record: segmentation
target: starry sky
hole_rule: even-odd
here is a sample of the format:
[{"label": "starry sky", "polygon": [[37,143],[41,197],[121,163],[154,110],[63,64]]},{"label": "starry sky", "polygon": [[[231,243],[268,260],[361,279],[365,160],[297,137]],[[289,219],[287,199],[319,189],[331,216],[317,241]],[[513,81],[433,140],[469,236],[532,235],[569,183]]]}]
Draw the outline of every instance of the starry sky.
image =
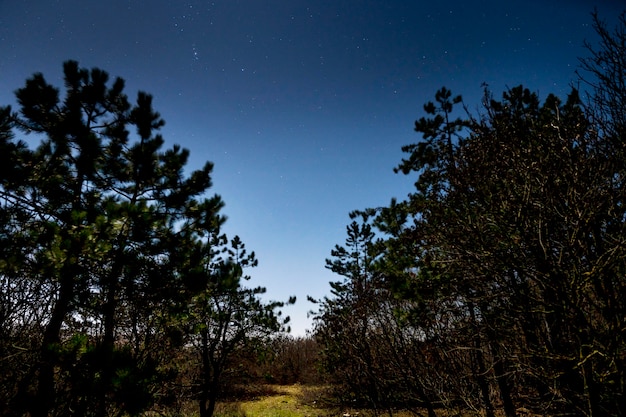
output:
[{"label": "starry sky", "polygon": [[423,106],[442,85],[461,95],[471,111],[478,108],[484,82],[498,95],[506,88],[522,84],[544,97],[550,92],[565,97],[574,79],[579,57],[587,56],[583,41],[596,42],[590,14],[595,8],[612,28],[624,6],[620,0],[508,0],[428,0],[201,0],[107,0],[0,0],[0,105],[15,104],[13,92],[34,72],[42,72],[50,83],[62,87],[62,62],[76,59],[82,67],[97,67],[126,80],[126,92],[132,99],[138,90],[149,92],[166,123],[162,131],[168,147],[177,143],[191,150],[190,169],[200,168],[207,159],[215,163],[213,192],[222,195],[228,220],[225,230],[230,236],[238,234],[259,259],[259,267],[249,271],[252,285],[267,286],[266,299],[283,300],[295,294],[299,302],[284,312],[291,316],[293,333],[301,336],[312,326],[306,312],[316,307],[306,301],[307,294],[319,299],[329,292],[328,282],[338,278],[324,268],[333,246],[344,242],[349,211],[388,204],[392,197],[405,198],[416,179],[392,172],[403,156],[400,147],[420,139],[412,130],[414,121],[423,115]]}]

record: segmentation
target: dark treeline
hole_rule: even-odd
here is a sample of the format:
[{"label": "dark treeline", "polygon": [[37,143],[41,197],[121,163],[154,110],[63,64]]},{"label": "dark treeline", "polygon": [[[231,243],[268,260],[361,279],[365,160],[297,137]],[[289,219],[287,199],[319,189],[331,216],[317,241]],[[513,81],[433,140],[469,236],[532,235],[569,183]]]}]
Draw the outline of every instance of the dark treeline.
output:
[{"label": "dark treeline", "polygon": [[415,177],[415,188],[407,198],[384,207],[353,212],[345,245],[337,245],[326,266],[343,278],[332,284],[332,295],[319,301],[315,330],[324,368],[339,385],[339,396],[382,411],[402,407],[425,410],[432,417],[442,410],[477,410],[489,417],[497,415],[515,416],[521,411],[547,415],[626,416],[626,325],[626,14],[621,15],[617,29],[608,28],[595,14],[593,20],[600,39],[598,48],[588,47],[590,56],[581,60],[580,79],[581,94],[575,89],[563,100],[551,94],[543,99],[520,85],[496,96],[486,88],[481,113],[474,116],[467,111],[462,100],[443,87],[424,108],[425,116],[414,124],[422,140],[402,148],[406,155],[395,171]]}]

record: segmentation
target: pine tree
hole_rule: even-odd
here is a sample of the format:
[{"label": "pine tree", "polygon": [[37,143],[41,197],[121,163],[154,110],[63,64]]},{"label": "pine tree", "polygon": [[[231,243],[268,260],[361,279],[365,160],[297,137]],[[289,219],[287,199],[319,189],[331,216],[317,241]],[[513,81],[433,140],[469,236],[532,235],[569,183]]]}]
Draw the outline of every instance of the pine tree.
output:
[{"label": "pine tree", "polygon": [[[149,316],[168,316],[166,306],[183,301],[172,298],[180,284],[180,257],[177,252],[190,238],[180,229],[209,205],[221,208],[219,196],[206,204],[204,195],[211,185],[211,163],[185,177],[183,173],[190,152],[177,146],[162,151],[164,140],[157,130],[165,123],[152,108],[152,96],[140,92],[132,105],[124,93],[124,81],[118,78],[110,85],[108,73],[98,69],[81,69],[75,61],[64,63],[65,92],[62,98],[59,90],[47,83],[42,74],[36,74],[16,93],[20,111],[9,116],[3,111],[2,135],[3,165],[0,181],[1,210],[3,222],[1,275],[25,287],[38,286],[47,299],[31,299],[28,308],[39,316],[42,328],[36,360],[18,382],[18,391],[11,400],[11,411],[17,415],[26,412],[38,416],[75,411],[83,415],[107,415],[115,408],[135,415],[152,401],[148,385],[156,378],[156,353],[153,322],[133,323],[130,316],[145,303],[155,309]],[[32,150],[22,142],[15,142],[6,128],[7,124],[21,132],[42,139]],[[131,326],[145,333],[142,341],[134,340],[141,351],[132,350],[122,337],[129,337]],[[204,210],[203,215],[218,217],[217,212]]]}]

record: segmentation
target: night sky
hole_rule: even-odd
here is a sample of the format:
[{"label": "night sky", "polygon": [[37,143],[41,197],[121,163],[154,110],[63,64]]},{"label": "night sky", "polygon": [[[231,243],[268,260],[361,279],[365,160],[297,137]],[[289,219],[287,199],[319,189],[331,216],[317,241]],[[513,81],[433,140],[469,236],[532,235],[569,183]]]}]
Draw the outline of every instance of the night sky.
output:
[{"label": "night sky", "polygon": [[329,292],[328,282],[338,278],[325,269],[325,261],[335,244],[343,244],[350,210],[387,205],[392,197],[405,198],[416,179],[392,172],[403,156],[400,147],[419,140],[412,123],[423,114],[422,107],[442,85],[461,95],[471,111],[479,107],[483,82],[498,96],[505,88],[523,84],[544,98],[549,92],[565,97],[574,79],[579,57],[587,56],[583,41],[596,42],[590,14],[595,7],[612,28],[624,6],[621,1],[543,0],[506,1],[292,0],[151,1],[41,0],[0,0],[0,105],[14,104],[14,93],[34,72],[42,72],[48,81],[62,88],[62,62],[74,58],[83,67],[97,67],[126,80],[126,92],[133,100],[138,89],[154,94],[154,107],[167,122],[162,131],[168,147],[177,143],[191,150],[190,168],[200,168],[206,159],[215,163],[213,191],[225,199],[226,233],[239,236],[259,259],[259,267],[249,271],[252,285],[267,286],[267,299],[284,300],[296,294],[299,303],[284,312],[292,317],[294,334],[301,335],[311,326],[306,312],[313,308],[305,296],[321,297]]}]

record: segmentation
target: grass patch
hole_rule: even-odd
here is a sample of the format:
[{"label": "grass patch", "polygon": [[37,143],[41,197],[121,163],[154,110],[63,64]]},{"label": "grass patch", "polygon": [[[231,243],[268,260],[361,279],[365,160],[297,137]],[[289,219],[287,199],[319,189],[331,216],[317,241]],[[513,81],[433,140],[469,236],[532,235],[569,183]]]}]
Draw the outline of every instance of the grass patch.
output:
[{"label": "grass patch", "polygon": [[[214,417],[370,417],[390,417],[389,411],[378,411],[345,407],[340,406],[329,399],[330,387],[324,386],[313,386],[296,384],[287,386],[275,385],[268,385],[241,387],[241,394],[236,401],[223,402],[217,404]],[[437,409],[437,417],[483,417],[484,413],[468,411]],[[392,417],[423,417],[427,415],[426,410],[415,410],[411,411],[393,410]],[[520,416],[531,417],[539,417],[534,414],[525,414],[526,410],[520,409]],[[504,417],[503,412],[498,411],[495,416]],[[197,416],[197,412],[189,415],[185,414],[186,417]]]},{"label": "grass patch", "polygon": [[215,417],[328,417],[338,415],[327,408],[319,406],[322,402],[319,394],[323,393],[323,387],[309,387],[297,384],[289,386],[278,386],[272,385],[268,391],[272,393],[271,395],[264,395],[255,399],[251,399],[234,402],[220,403],[216,408]]},{"label": "grass patch", "polygon": [[[371,410],[353,409],[341,407],[329,400],[329,387],[323,386],[312,386],[296,384],[288,386],[272,385],[266,386],[262,389],[256,388],[251,389],[251,392],[259,392],[259,396],[255,398],[249,398],[231,402],[224,402],[217,405],[214,417],[343,417],[360,417],[389,416],[387,412],[375,412]],[[393,411],[393,417],[415,417],[421,415],[405,411]]]}]

